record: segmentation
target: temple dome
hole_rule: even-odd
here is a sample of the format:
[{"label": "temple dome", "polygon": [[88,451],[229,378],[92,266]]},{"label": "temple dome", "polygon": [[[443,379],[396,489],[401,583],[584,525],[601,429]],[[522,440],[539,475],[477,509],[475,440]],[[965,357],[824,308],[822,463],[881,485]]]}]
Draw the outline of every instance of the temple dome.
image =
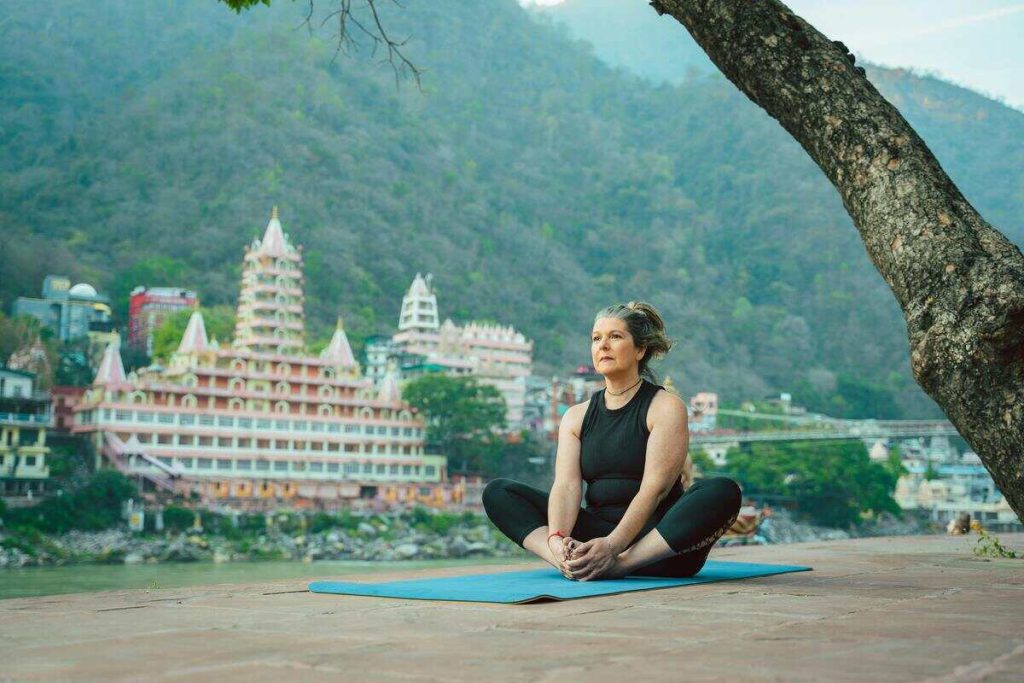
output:
[{"label": "temple dome", "polygon": [[98,296],[96,289],[92,286],[86,283],[79,283],[70,288],[69,295],[71,296],[92,298]]}]

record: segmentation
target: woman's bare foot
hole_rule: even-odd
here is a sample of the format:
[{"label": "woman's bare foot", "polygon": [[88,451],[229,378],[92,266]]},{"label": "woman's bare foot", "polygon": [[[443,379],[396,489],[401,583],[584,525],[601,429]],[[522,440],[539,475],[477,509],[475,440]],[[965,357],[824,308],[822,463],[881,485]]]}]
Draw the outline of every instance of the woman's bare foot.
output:
[{"label": "woman's bare foot", "polygon": [[598,578],[603,579],[620,579],[625,577],[629,573],[629,569],[625,565],[622,559],[622,555],[620,555],[615,562],[603,575]]}]

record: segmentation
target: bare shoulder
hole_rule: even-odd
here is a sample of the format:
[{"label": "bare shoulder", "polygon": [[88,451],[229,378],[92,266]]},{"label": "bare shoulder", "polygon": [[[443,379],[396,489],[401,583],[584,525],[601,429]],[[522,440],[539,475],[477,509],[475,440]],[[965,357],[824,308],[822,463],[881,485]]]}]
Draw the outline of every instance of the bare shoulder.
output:
[{"label": "bare shoulder", "polygon": [[572,405],[562,417],[560,425],[560,431],[568,431],[579,437],[582,428],[582,424],[590,401]]},{"label": "bare shoulder", "polygon": [[687,408],[685,402],[677,394],[661,389],[655,395],[651,403],[648,413],[648,426],[652,428],[660,424],[677,425],[681,423],[685,426],[687,419]]}]

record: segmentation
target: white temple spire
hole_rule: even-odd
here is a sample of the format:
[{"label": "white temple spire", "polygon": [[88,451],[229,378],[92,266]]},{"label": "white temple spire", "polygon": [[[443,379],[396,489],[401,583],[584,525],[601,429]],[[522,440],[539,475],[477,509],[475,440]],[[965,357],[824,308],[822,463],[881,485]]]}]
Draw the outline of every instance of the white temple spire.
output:
[{"label": "white temple spire", "polygon": [[275,206],[263,238],[256,241],[246,251],[243,266],[242,284],[237,311],[233,347],[252,352],[288,356],[302,355],[305,347],[304,337],[303,288],[301,248],[297,249],[291,245],[282,229]]},{"label": "white temple spire", "polygon": [[398,329],[401,331],[410,329],[419,330],[438,330],[439,324],[436,295],[431,285],[433,276],[429,273],[424,277],[418,272],[403,299]]},{"label": "white temple spire", "polygon": [[343,320],[340,315],[337,320],[336,329],[329,344],[320,354],[321,359],[328,360],[342,367],[353,367],[357,365],[343,326]]},{"label": "white temple spire", "polygon": [[385,375],[381,380],[380,387],[378,393],[378,399],[385,402],[396,403],[402,401],[399,379],[399,374],[397,366],[394,362],[391,362]]},{"label": "white temple spire", "polygon": [[178,348],[177,352],[181,354],[185,354],[202,352],[208,350],[209,346],[204,319],[200,311],[197,308],[191,315],[189,321]]},{"label": "white temple spire", "polygon": [[120,338],[118,335],[106,348],[101,362],[95,378],[93,382],[94,385],[114,385],[121,384],[126,382],[126,377],[120,354]]}]

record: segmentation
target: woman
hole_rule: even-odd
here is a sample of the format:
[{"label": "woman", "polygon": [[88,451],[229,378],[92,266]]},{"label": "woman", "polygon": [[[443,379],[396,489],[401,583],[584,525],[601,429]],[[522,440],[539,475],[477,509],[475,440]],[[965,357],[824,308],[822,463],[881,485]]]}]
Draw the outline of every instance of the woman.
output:
[{"label": "woman", "polygon": [[[591,350],[594,368],[605,378],[605,388],[595,393],[589,402],[575,405],[566,412],[560,426],[554,481],[550,493],[504,478],[490,482],[482,495],[488,517],[506,536],[559,569],[566,578],[581,580],[617,578],[630,574],[679,577],[692,576],[700,570],[716,540],[732,525],[740,506],[741,494],[736,482],[720,477],[700,480],[684,492],[679,479],[687,458],[688,435],[686,407],[679,397],[654,384],[648,361],[665,354],[671,346],[659,313],[647,303],[633,302],[608,307],[597,314],[593,328]],[[581,509],[583,481],[587,481],[586,508]]]}]

